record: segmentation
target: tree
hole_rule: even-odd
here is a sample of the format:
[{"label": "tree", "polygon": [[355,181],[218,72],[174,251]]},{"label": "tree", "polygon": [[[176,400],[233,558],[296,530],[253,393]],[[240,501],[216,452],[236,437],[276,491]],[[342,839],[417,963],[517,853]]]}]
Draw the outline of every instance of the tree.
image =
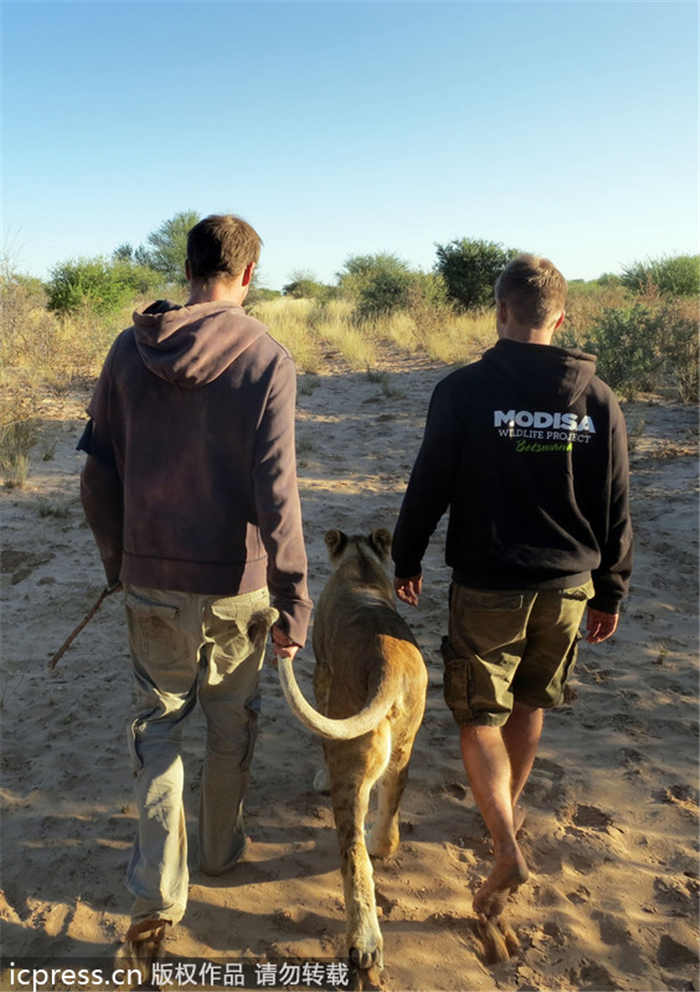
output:
[{"label": "tree", "polygon": [[147,242],[149,246],[146,250],[147,261],[151,268],[162,274],[168,282],[185,286],[187,282],[184,271],[187,254],[187,233],[201,218],[195,211],[183,211],[161,224],[159,228],[148,235]]},{"label": "tree", "polygon": [[489,241],[464,238],[460,240],[455,239],[446,245],[436,244],[437,261],[434,268],[444,279],[449,297],[466,310],[480,309],[489,305],[493,302],[494,285],[499,274],[517,253],[515,249],[507,249],[501,244]]}]

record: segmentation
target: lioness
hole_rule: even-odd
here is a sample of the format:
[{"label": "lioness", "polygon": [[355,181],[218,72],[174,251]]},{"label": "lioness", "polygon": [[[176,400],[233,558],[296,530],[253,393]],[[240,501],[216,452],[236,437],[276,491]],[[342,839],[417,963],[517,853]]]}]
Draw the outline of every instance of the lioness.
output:
[{"label": "lioness", "polygon": [[[325,737],[324,748],[341,859],[347,920],[350,961],[371,985],[383,963],[383,942],[377,919],[372,867],[368,854],[386,858],[396,851],[399,841],[398,808],[407,777],[412,745],[424,713],[427,684],[426,667],[411,631],[395,609],[393,586],[384,568],[392,536],[382,528],[367,536],[347,536],[339,530],[330,530],[324,537],[334,569],[317,603],[312,641],[316,658],[314,689],[320,713],[310,706],[299,691],[289,659],[278,659],[279,677],[290,708],[307,727]],[[364,824],[371,788],[379,781],[376,818],[365,846]]]}]

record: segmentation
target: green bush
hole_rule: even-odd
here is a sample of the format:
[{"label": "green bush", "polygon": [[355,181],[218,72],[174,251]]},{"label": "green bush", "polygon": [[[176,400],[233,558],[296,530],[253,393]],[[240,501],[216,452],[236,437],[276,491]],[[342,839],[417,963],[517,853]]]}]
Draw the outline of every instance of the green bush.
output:
[{"label": "green bush", "polygon": [[639,302],[630,306],[619,308],[605,308],[589,330],[589,337],[585,344],[585,350],[596,354],[598,372],[608,385],[629,400],[640,390],[647,391],[653,389],[659,372],[663,364],[663,356],[661,350],[663,326],[659,316],[648,307]]},{"label": "green bush", "polygon": [[700,255],[683,255],[648,260],[644,262],[637,261],[623,270],[621,280],[624,285],[635,292],[646,292],[654,288],[664,295],[685,296],[697,295],[700,291]]},{"label": "green bush", "polygon": [[283,286],[282,291],[283,295],[296,299],[312,299],[324,301],[333,298],[337,290],[333,287],[319,282],[310,278],[295,279]]},{"label": "green bush", "polygon": [[449,297],[462,308],[468,310],[478,310],[493,304],[495,282],[499,274],[517,253],[515,249],[506,249],[501,244],[489,241],[464,238],[460,240],[454,240],[446,245],[436,245],[437,262],[434,269],[443,277]]},{"label": "green bush", "polygon": [[564,347],[580,347],[596,355],[598,373],[610,386],[627,399],[632,399],[640,391],[652,391],[659,387],[673,387],[682,402],[696,402],[698,394],[697,314],[691,302],[678,297],[654,302],[638,302],[621,306],[605,307],[593,318],[583,334],[574,335],[570,329],[563,332],[557,341]]},{"label": "green bush", "polygon": [[408,291],[412,281],[413,275],[407,263],[390,253],[378,253],[373,255],[353,256],[347,259],[343,269],[338,275],[340,295],[349,299],[355,304],[353,319],[358,322],[375,319],[407,305],[408,301]]},{"label": "green bush", "polygon": [[254,285],[250,288],[245,300],[244,305],[246,309],[250,309],[260,302],[264,302],[281,298],[282,292],[264,287],[259,287]]},{"label": "green bush", "polygon": [[109,261],[102,257],[88,259],[78,259],[61,263],[53,268],[47,285],[48,309],[64,316],[88,307],[101,317],[123,308],[133,297],[150,293],[159,288],[163,280],[160,274],[145,266],[126,261]]}]

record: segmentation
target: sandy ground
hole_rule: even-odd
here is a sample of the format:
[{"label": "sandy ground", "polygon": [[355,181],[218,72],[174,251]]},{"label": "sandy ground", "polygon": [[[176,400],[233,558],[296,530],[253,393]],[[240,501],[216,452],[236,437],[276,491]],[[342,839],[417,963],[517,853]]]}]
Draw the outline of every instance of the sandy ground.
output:
[{"label": "sandy ground", "polygon": [[[389,988],[419,990],[698,989],[697,732],[697,434],[693,408],[645,401],[625,408],[634,438],[632,502],[637,538],[636,574],[619,632],[611,642],[581,649],[568,704],[547,717],[541,749],[525,794],[529,811],[522,842],[533,876],[507,906],[522,949],[504,965],[487,965],[471,909],[472,894],[488,872],[490,853],[459,759],[456,729],[442,699],[439,640],[446,627],[447,572],[442,563],[444,524],[433,541],[425,563],[425,593],[418,611],[403,610],[416,633],[430,671],[428,702],[402,807],[402,844],[396,857],[374,868]],[[44,401],[42,438],[34,448],[27,487],[1,493],[5,539],[2,553],[4,789],[2,905],[4,956],[66,966],[82,957],[110,959],[127,925],[129,900],[122,881],[135,821],[124,728],[130,697],[129,659],[119,597],[109,599],[51,676],[46,660],[85,613],[102,586],[102,571],[78,501],[81,456],[74,451],[88,392]],[[311,791],[312,776],[321,761],[321,746],[289,716],[273,669],[263,672],[264,704],[247,813],[252,842],[245,861],[223,880],[207,881],[196,871],[196,816],[203,722],[195,713],[186,737],[186,798],[193,865],[189,910],[170,944],[174,957],[344,957],[344,914],[335,835],[328,798]],[[392,525],[420,438],[429,395],[445,367],[397,361],[381,382],[356,373],[301,377],[298,410],[299,474],[314,597],[329,573],[322,535],[333,526],[355,533]],[[306,648],[295,668],[309,697],[313,657]]]}]

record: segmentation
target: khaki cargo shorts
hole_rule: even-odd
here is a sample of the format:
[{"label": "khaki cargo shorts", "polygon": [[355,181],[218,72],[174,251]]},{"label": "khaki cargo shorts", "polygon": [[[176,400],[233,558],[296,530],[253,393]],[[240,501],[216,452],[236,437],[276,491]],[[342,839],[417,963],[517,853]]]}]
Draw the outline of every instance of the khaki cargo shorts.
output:
[{"label": "khaki cargo shorts", "polygon": [[580,634],[579,629],[587,602],[595,594],[591,580],[583,585],[565,590],[483,590],[452,584],[450,591],[449,634],[442,642],[445,699],[458,725],[502,726],[508,718],[516,701],[533,708],[551,708],[561,704],[565,683],[574,666]]}]

